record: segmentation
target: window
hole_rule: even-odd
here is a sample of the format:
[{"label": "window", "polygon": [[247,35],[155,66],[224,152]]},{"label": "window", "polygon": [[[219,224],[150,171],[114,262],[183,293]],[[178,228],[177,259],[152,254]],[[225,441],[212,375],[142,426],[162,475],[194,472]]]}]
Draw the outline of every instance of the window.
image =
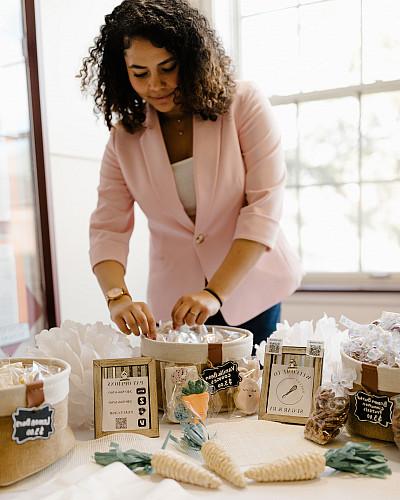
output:
[{"label": "window", "polygon": [[283,224],[286,233],[300,253],[307,275],[303,283],[305,289],[337,289],[400,290],[400,225],[398,221],[400,210],[400,4],[397,0],[239,0],[213,2],[215,25],[236,65],[239,79],[254,80],[270,99],[281,127],[288,169],[288,181]]}]

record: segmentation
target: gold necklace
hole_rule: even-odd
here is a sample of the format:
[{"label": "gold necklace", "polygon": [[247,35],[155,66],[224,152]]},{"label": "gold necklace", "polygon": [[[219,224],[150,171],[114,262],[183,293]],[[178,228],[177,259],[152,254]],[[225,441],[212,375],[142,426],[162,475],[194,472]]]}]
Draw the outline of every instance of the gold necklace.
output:
[{"label": "gold necklace", "polygon": [[182,137],[185,133],[185,118],[187,117],[181,118],[171,118],[169,119],[164,116],[161,116],[161,122],[163,123],[164,127],[168,128],[172,130],[176,129],[178,135]]}]

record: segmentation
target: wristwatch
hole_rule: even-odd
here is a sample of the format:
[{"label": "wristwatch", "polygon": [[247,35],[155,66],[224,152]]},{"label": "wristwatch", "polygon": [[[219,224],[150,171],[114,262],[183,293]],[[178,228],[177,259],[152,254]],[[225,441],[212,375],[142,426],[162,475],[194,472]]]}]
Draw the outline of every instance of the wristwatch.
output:
[{"label": "wristwatch", "polygon": [[131,297],[127,290],[123,288],[118,287],[114,287],[112,288],[106,292],[105,297],[107,301],[107,305],[109,305],[110,301],[119,300],[122,296],[126,295],[131,298]]}]

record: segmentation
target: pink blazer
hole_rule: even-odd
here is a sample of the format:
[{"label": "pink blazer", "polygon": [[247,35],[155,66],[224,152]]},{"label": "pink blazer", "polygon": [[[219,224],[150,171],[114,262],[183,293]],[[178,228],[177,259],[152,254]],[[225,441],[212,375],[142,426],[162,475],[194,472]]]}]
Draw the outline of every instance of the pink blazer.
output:
[{"label": "pink blazer", "polygon": [[98,192],[98,204],[90,219],[90,257],[92,266],[104,260],[117,260],[126,268],[131,233],[134,225],[134,203],[137,202],[147,217],[150,234],[150,267],[147,294],[147,300],[156,320],[169,318],[173,305],[181,295],[202,289],[221,264],[234,239],[242,238],[260,242],[269,248],[224,304],[221,311],[228,324],[237,325],[250,319],[293,293],[300,283],[302,274],[298,259],[282,233],[279,222],[281,216],[286,172],[279,131],[268,102],[250,82],[238,82],[236,93],[229,112],[213,122],[193,117],[193,132],[194,177],[197,208],[195,225],[188,217],[178,197],[174,177],[163,139],[156,111],[149,105],[144,130],[129,135],[119,124],[111,133],[102,162]]}]

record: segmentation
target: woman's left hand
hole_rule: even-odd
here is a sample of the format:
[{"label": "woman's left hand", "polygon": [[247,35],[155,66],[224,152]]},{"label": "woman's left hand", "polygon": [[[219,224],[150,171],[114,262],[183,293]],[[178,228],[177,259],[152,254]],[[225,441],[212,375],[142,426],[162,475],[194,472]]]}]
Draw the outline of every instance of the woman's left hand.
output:
[{"label": "woman's left hand", "polygon": [[220,308],[220,305],[217,299],[211,294],[204,290],[182,296],[176,303],[171,314],[174,328],[178,328],[185,323],[190,326],[197,324],[203,324],[211,316],[217,313]]}]

